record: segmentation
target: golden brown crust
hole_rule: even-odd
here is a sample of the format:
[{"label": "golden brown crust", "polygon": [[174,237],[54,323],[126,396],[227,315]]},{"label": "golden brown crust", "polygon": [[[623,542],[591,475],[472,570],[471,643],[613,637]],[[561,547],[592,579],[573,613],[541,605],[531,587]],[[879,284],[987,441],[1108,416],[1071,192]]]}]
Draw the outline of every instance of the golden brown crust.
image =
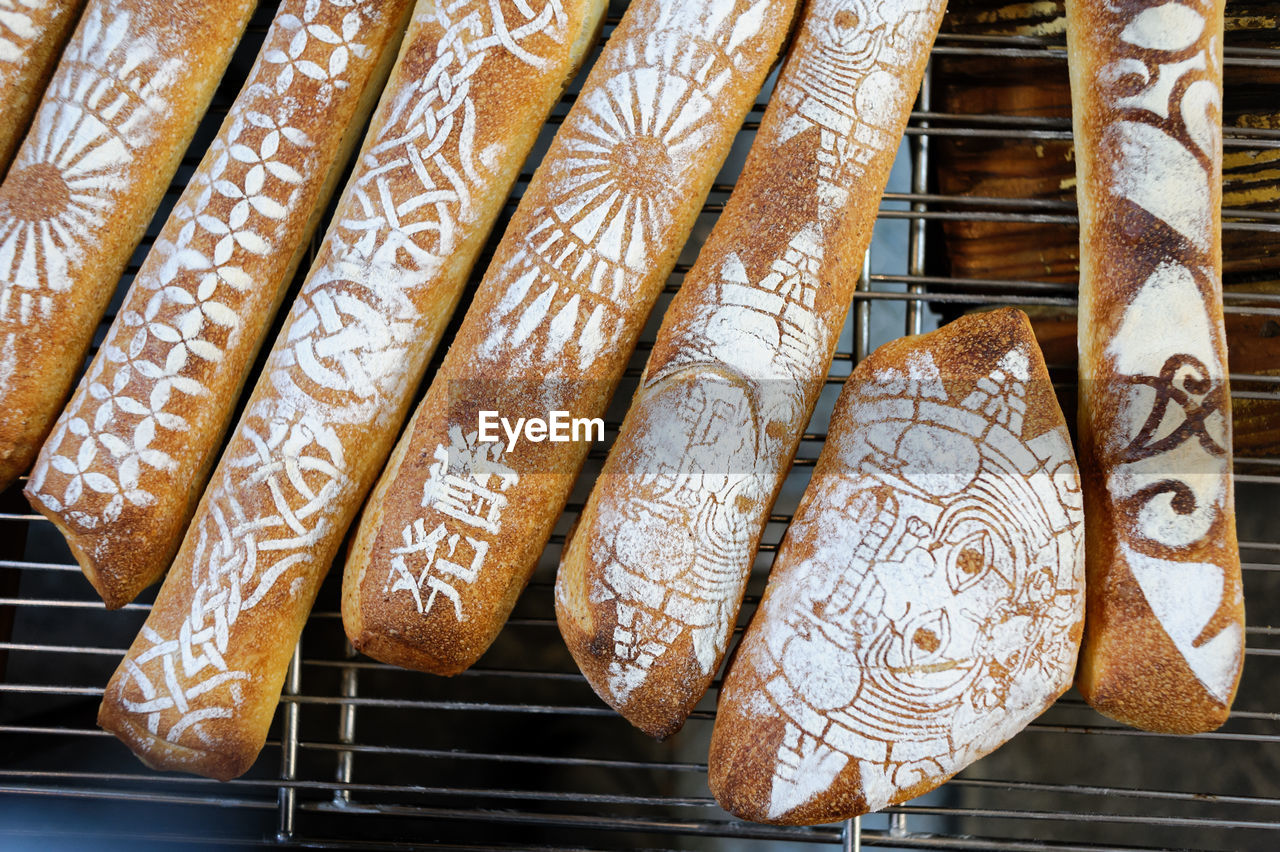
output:
[{"label": "golden brown crust", "polygon": [[4,175],[14,153],[28,129],[32,115],[56,65],[59,54],[72,32],[85,0],[32,0],[6,10],[7,18],[0,36],[0,115],[0,179]]},{"label": "golden brown crust", "polygon": [[252,764],[264,740],[292,654],[318,587],[385,456],[463,284],[539,130],[586,51],[605,4],[593,0],[449,4],[419,0],[400,55],[331,226],[211,481],[145,627],[107,687],[100,719],[155,765],[224,777]]},{"label": "golden brown crust", "polygon": [[[288,660],[318,591],[318,581],[297,589],[279,590],[260,604],[239,614],[231,628],[242,633],[238,644],[222,650],[229,670],[210,675],[206,644],[216,643],[216,637],[198,635],[190,639],[191,584],[163,584],[147,621],[107,686],[98,714],[98,725],[118,737],[151,769],[189,772],[227,781],[249,770],[262,748],[286,677]],[[188,655],[203,667],[188,675],[179,644],[187,644]],[[171,697],[182,692],[184,705],[176,708]],[[219,706],[233,689],[231,706]],[[167,643],[152,640],[171,636]],[[172,676],[176,690],[166,682]]]},{"label": "golden brown crust", "polygon": [[725,677],[711,744],[708,781],[719,803],[737,816],[764,823],[807,824],[840,820],[907,800],[934,788],[1011,737],[1070,687],[1084,618],[1084,546],[1079,481],[1064,420],[1026,316],[1010,308],[962,318],[933,333],[886,343],[855,368],[835,406],[825,447],[779,551],[763,598]]},{"label": "golden brown crust", "polygon": [[[412,0],[365,1],[355,6],[288,0],[281,5],[248,80],[138,273],[101,348],[41,451],[26,489],[28,500],[60,528],[86,575],[110,609],[122,606],[163,575],[175,554],[207,478],[255,354],[388,73],[413,5]],[[75,487],[89,477],[96,479],[91,487]],[[309,74],[294,70],[307,62]]]},{"label": "golden brown crust", "polygon": [[596,693],[643,731],[661,738],[677,731],[708,688],[727,646],[763,529],[823,384],[850,303],[884,188],[946,5],[940,0],[920,2],[818,2],[809,4],[736,189],[663,321],[637,395],[563,556],[557,579],[557,615],[564,640]]},{"label": "golden brown crust", "polygon": [[355,539],[344,576],[344,622],[353,645],[381,660],[420,670],[451,675],[471,665],[497,636],[548,539],[590,445],[585,442],[502,444],[478,441],[479,411],[492,410],[514,422],[519,417],[547,418],[556,409],[575,419],[602,416],[652,304],[672,268],[717,172],[789,29],[794,0],[672,3],[638,0],[627,9],[524,196],[462,326],[380,483]]},{"label": "golden brown crust", "polygon": [[1244,622],[1231,481],[1231,415],[1221,301],[1221,83],[1222,5],[1069,3],[1068,24],[1081,230],[1080,385],[1080,460],[1084,472],[1088,532],[1089,614],[1078,682],[1082,694],[1097,710],[1134,726],[1183,734],[1217,728],[1227,717],[1243,661]]},{"label": "golden brown crust", "polygon": [[6,403],[0,411],[0,487],[6,487],[29,466],[69,391],[105,306],[184,154],[255,5],[254,0],[181,0],[164,4],[94,0],[87,7],[48,88],[28,134],[0,188],[0,314],[0,391]]}]

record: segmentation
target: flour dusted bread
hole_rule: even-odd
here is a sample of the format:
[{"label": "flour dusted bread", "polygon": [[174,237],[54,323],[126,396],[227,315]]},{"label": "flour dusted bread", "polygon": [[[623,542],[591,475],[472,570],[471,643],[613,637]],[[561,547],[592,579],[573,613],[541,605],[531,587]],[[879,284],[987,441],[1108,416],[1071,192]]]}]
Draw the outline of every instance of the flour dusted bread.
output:
[{"label": "flour dusted bread", "polygon": [[1102,713],[1134,726],[1184,734],[1216,728],[1227,718],[1244,658],[1244,612],[1233,508],[1230,404],[1221,300],[1221,128],[1222,4],[1212,2],[1144,4],[1072,0],[1067,11],[1080,218],[1080,454],[1085,486],[1089,587],[1088,617],[1077,685],[1087,701]]},{"label": "flour dusted bread", "polygon": [[795,5],[793,0],[634,0],[616,29],[532,180],[440,370],[402,438],[365,510],[344,574],[343,618],[354,646],[380,660],[440,674],[453,674],[470,666],[494,640],[537,562],[590,446],[587,442],[499,444],[479,440],[478,412],[489,409],[513,420],[561,411],[576,419],[602,416],[654,300],[668,277],[714,179],[786,36]]},{"label": "flour dusted bread", "polygon": [[0,179],[4,174],[14,153],[28,129],[31,116],[55,67],[60,52],[72,32],[85,0],[10,0],[0,5]]},{"label": "flour dusted bread", "polygon": [[709,768],[711,790],[727,811],[754,821],[803,825],[843,819],[904,801],[932,789],[1021,730],[1071,685],[1084,615],[1084,556],[1080,480],[1063,417],[1029,323],[1021,312],[1007,309],[962,318],[933,333],[887,343],[856,367],[840,395],[821,457],[777,555],[766,592],[725,678],[712,739]]},{"label": "flour dusted bread", "polygon": [[809,3],[737,187],[663,321],[638,393],[561,561],[556,586],[557,617],[566,643],[597,694],[645,732],[662,738],[677,731],[708,687],[724,654],[768,515],[822,388],[855,287],[883,191],[946,4],[940,0],[896,0],[872,5],[856,0],[820,0]]},{"label": "flour dusted bread", "polygon": [[26,489],[28,499],[60,528],[91,583],[110,608],[124,605],[167,570],[205,484],[255,354],[386,77],[413,5],[411,0],[283,0],[248,80],[146,259],[95,358],[41,451]]},{"label": "flour dusted bread", "polygon": [[[254,0],[91,0],[61,58],[28,133],[0,187],[0,398],[0,490],[27,470],[65,400],[103,310],[179,164],[255,5]],[[97,478],[80,476],[77,487],[94,488]]]},{"label": "flour dusted bread", "polygon": [[106,689],[98,723],[123,739],[147,764],[226,779],[250,767],[265,740],[292,652],[323,577],[387,453],[472,265],[547,115],[591,45],[605,4],[586,0],[436,2],[418,0],[402,49],[330,228],[208,487],[145,625]]}]

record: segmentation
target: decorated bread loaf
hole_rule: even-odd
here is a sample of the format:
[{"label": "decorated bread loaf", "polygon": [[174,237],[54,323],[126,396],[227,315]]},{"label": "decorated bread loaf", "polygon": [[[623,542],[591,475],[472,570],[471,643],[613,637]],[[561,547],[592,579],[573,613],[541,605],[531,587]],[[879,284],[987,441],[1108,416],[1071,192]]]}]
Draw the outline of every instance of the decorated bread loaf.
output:
[{"label": "decorated bread loaf", "polygon": [[1021,730],[1071,685],[1084,617],[1084,554],[1080,480],[1062,413],[1026,316],[1010,308],[958,320],[938,331],[885,344],[854,369],[835,407],[825,447],[776,558],[766,592],[725,678],[713,734],[709,767],[711,791],[727,810],[748,820],[804,825],[843,819],[904,801],[932,789]]},{"label": "decorated bread loaf", "polygon": [[[0,490],[26,471],[52,426],[79,370],[99,319],[174,174],[256,4],[250,0],[90,0],[64,53],[25,138],[0,188],[0,399]],[[92,476],[78,480],[88,489],[99,480]]]},{"label": "decorated bread loaf", "polygon": [[943,0],[895,0],[874,5],[855,0],[821,0],[809,3],[737,187],[663,321],[639,390],[561,561],[556,588],[557,616],[565,641],[596,693],[641,729],[659,738],[678,731],[719,668],[770,511],[822,388],[855,287],[884,188],[944,9]]},{"label": "decorated bread loaf", "polygon": [[412,9],[412,0],[283,0],[244,88],[141,268],[101,348],[43,448],[25,492],[33,505],[60,528],[90,581],[110,608],[124,605],[167,570],[201,494],[258,347],[383,84]]},{"label": "decorated bread loaf", "polygon": [[147,764],[226,779],[250,767],[265,740],[291,655],[323,577],[385,458],[476,257],[545,119],[586,53],[599,27],[605,3],[588,0],[420,2],[331,226],[206,491],[145,625],[107,687],[98,722],[129,744]]},{"label": "decorated bread loaf", "polygon": [[784,40],[794,11],[794,0],[635,0],[624,15],[535,175],[440,370],[402,438],[365,510],[344,574],[343,615],[347,634],[357,648],[383,661],[445,675],[470,667],[496,637],[537,562],[591,445],[585,441],[485,441],[481,431],[481,411],[515,422],[521,417],[548,420],[553,411],[581,421],[602,416],[651,307],[671,271],[716,175]]},{"label": "decorated bread loaf", "polygon": [[0,7],[0,178],[2,178],[15,151],[28,129],[31,116],[52,73],[61,51],[74,27],[85,0],[11,0]]},{"label": "decorated bread loaf", "polygon": [[1077,686],[1088,702],[1107,716],[1150,730],[1186,733],[1216,729],[1227,717],[1243,663],[1244,619],[1231,478],[1231,422],[1220,281],[1222,3],[1218,2],[1113,3],[1073,0],[1067,6],[1080,222],[1080,454],[1085,486],[1089,585],[1088,618]]}]

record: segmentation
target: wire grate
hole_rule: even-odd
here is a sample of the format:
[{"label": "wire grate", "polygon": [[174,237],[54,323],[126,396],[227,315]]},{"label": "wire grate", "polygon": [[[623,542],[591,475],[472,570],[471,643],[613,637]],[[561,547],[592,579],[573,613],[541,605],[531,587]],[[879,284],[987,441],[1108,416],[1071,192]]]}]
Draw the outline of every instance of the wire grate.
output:
[{"label": "wire grate", "polygon": [[[154,590],[118,612],[104,611],[52,526],[26,506],[18,485],[0,496],[0,827],[6,848],[182,848],[196,843],[229,847],[269,842],[315,848],[761,849],[870,848],[959,850],[1274,849],[1280,826],[1280,632],[1270,618],[1280,605],[1280,531],[1273,517],[1280,492],[1280,445],[1259,441],[1236,452],[1237,502],[1248,612],[1248,658],[1236,711],[1221,731],[1190,738],[1136,732],[1101,718],[1071,692],[1015,740],[933,794],[862,820],[811,828],[770,827],[736,821],[716,806],[706,786],[706,759],[718,680],[681,732],[662,744],[647,739],[598,701],[574,666],[556,631],[551,589],[560,548],[605,454],[594,451],[533,579],[501,637],[477,667],[450,680],[404,671],[355,655],[343,637],[338,610],[339,567],[328,579],[295,656],[267,746],[250,774],[228,783],[147,771],[93,722],[103,686],[149,610]],[[1054,334],[1054,322],[1074,328],[1075,281],[1056,268],[1039,275],[957,268],[952,261],[958,230],[978,226],[1016,234],[1031,226],[1070,244],[1076,223],[1073,192],[1005,193],[953,189],[942,179],[962,145],[1034,146],[1070,142],[1069,119],[1011,109],[957,109],[944,88],[963,63],[984,62],[1066,76],[1062,35],[986,35],[961,29],[962,13],[983,0],[955,1],[913,114],[828,383],[771,520],[739,620],[740,632],[760,597],[771,560],[822,446],[831,405],[854,363],[887,338],[928,330],[966,310],[1001,304],[1020,306],[1035,318],[1064,408],[1074,410],[1074,337]],[[1229,279],[1224,301],[1232,334],[1280,335],[1280,262],[1266,247],[1280,243],[1280,205],[1228,204],[1223,236],[1254,241],[1252,267]],[[753,110],[657,308],[607,419],[607,436],[615,435],[662,313],[723,206],[764,108]],[[276,4],[264,1],[173,188],[120,284],[124,291],[248,71]],[[1280,358],[1273,347],[1270,362],[1244,359],[1232,372],[1234,402],[1266,407],[1280,403]],[[1244,73],[1273,86],[1280,81],[1280,53],[1251,34],[1226,40],[1228,81]],[[1262,155],[1280,148],[1280,121],[1268,127],[1240,124],[1226,129],[1225,149]],[[573,99],[562,101],[535,152],[541,152]],[[626,5],[614,1],[606,35]]]}]

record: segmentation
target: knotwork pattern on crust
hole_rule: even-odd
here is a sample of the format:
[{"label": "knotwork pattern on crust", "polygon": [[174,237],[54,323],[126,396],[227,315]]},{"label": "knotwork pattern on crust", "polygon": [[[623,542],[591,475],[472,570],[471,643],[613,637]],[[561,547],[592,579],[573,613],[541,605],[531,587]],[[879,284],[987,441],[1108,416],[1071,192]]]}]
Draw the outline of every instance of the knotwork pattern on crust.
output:
[{"label": "knotwork pattern on crust", "polygon": [[[130,711],[146,715],[149,731],[172,742],[189,733],[203,741],[202,719],[231,716],[241,699],[240,682],[254,676],[233,665],[236,620],[263,602],[296,598],[315,569],[312,550],[332,537],[340,510],[357,484],[349,474],[352,456],[361,451],[370,429],[382,428],[411,388],[412,361],[424,347],[416,338],[422,318],[416,305],[474,217],[473,190],[487,178],[486,152],[472,150],[476,108],[471,88],[488,59],[503,51],[534,65],[542,61],[525,47],[541,36],[563,42],[566,20],[558,0],[532,5],[474,1],[434,6],[435,18],[426,23],[443,31],[426,73],[402,86],[381,115],[378,133],[365,148],[312,274],[308,277],[264,370],[264,381],[237,428],[187,538],[191,561],[191,610],[176,636],[146,636],[152,647],[131,661],[124,687],[135,684],[147,700],[123,702]],[[394,171],[403,182],[396,189],[388,178]]]}]

